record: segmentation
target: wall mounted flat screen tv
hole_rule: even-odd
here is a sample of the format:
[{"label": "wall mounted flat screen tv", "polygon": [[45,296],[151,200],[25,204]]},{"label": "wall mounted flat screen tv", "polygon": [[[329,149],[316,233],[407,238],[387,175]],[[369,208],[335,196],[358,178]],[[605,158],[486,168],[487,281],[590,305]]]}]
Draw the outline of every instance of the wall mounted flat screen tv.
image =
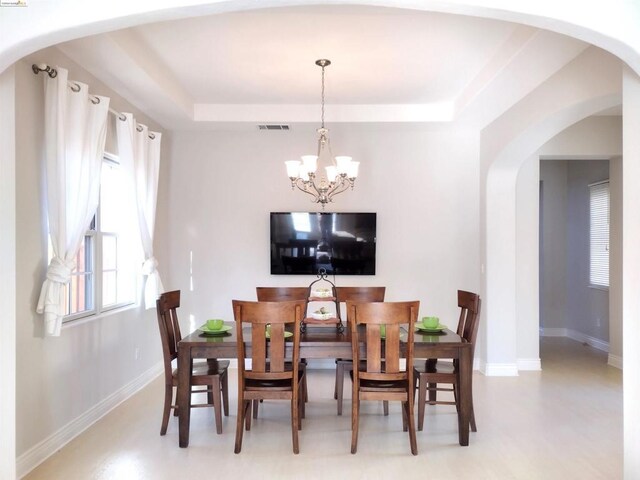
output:
[{"label": "wall mounted flat screen tv", "polygon": [[376,213],[336,213],[314,212],[272,212],[270,220],[271,274],[317,274],[321,268],[331,275],[374,275],[376,260]]}]

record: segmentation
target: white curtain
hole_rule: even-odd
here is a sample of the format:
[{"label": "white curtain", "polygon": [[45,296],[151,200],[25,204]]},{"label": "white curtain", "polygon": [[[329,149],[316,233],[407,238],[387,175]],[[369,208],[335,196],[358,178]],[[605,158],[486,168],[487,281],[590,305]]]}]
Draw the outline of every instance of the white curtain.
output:
[{"label": "white curtain", "polygon": [[98,205],[101,168],[106,136],[109,98],[90,96],[87,85],[79,82],[68,82],[68,71],[57,66],[58,75],[54,78],[45,75],[45,164],[47,208],[49,229],[53,253],[41,291],[36,312],[44,314],[45,332],[46,336],[59,336],[65,307],[65,285],[70,282],[72,270],[76,267],[75,259],[87,229]]},{"label": "white curtain", "polygon": [[149,132],[147,127],[137,123],[131,113],[124,113],[116,119],[117,131],[117,138],[120,163],[129,172],[129,176],[133,181],[137,207],[137,214],[141,241],[145,258],[142,268],[142,272],[146,277],[144,293],[146,309],[154,307],[159,295],[164,292],[163,286],[157,269],[158,263],[153,254],[153,237],[156,211],[161,135],[157,132]]}]

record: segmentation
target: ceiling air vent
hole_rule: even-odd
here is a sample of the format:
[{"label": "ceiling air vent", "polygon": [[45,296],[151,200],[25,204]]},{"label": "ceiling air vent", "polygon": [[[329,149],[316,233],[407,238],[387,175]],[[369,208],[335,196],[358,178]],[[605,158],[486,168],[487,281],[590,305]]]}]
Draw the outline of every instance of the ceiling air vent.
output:
[{"label": "ceiling air vent", "polygon": [[288,125],[268,124],[264,125],[258,125],[258,129],[261,130],[290,130],[290,126]]}]

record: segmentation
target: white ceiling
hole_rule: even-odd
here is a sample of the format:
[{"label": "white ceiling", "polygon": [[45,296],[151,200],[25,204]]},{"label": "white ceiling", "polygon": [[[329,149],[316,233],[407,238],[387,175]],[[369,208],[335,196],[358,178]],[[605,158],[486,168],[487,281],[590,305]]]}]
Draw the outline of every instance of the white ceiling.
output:
[{"label": "white ceiling", "polygon": [[257,10],[213,15],[145,25],[60,44],[59,49],[167,129],[217,128],[229,124],[252,125],[259,123],[319,123],[320,69],[314,64],[317,58],[329,58],[333,64],[326,69],[327,122],[365,123],[370,122],[446,122],[455,120],[486,124],[582,52],[589,45],[558,34],[506,22],[464,16],[386,8],[351,6],[317,6]]},{"label": "white ceiling", "polygon": [[425,103],[454,99],[516,27],[509,23],[440,14],[391,9],[340,7],[310,7],[236,13],[189,19],[134,28],[135,33],[165,65],[170,66],[176,77],[197,103],[279,103],[302,104],[319,102],[321,69],[314,62],[320,58],[329,58],[333,64],[327,68],[327,101],[334,103],[370,104]]}]

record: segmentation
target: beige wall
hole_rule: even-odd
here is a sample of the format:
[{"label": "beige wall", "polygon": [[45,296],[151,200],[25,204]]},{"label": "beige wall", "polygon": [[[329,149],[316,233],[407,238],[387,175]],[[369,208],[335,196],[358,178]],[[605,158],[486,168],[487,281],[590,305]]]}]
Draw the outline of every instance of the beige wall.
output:
[{"label": "beige wall", "polygon": [[[336,278],[338,285],[386,285],[388,300],[421,300],[420,315],[439,315],[450,327],[457,324],[456,290],[461,289],[477,291],[479,286],[478,191],[477,135],[473,133],[456,131],[355,129],[347,131],[336,125],[330,133],[334,154],[349,154],[360,162],[360,177],[354,190],[339,195],[326,211],[377,212],[377,263],[375,276],[345,276]],[[170,181],[162,192],[159,208],[168,212],[167,224],[172,225],[166,238],[169,249],[170,270],[165,287],[187,290],[193,283],[193,291],[184,293],[183,307],[193,318],[191,329],[210,316],[232,319],[231,299],[255,299],[255,287],[274,285],[308,285],[316,276],[272,276],[269,272],[269,212],[320,210],[306,194],[291,190],[283,162],[314,150],[316,135],[312,129],[283,132],[256,131],[247,132],[200,132],[175,134],[170,162],[164,163],[162,175]]]}]

